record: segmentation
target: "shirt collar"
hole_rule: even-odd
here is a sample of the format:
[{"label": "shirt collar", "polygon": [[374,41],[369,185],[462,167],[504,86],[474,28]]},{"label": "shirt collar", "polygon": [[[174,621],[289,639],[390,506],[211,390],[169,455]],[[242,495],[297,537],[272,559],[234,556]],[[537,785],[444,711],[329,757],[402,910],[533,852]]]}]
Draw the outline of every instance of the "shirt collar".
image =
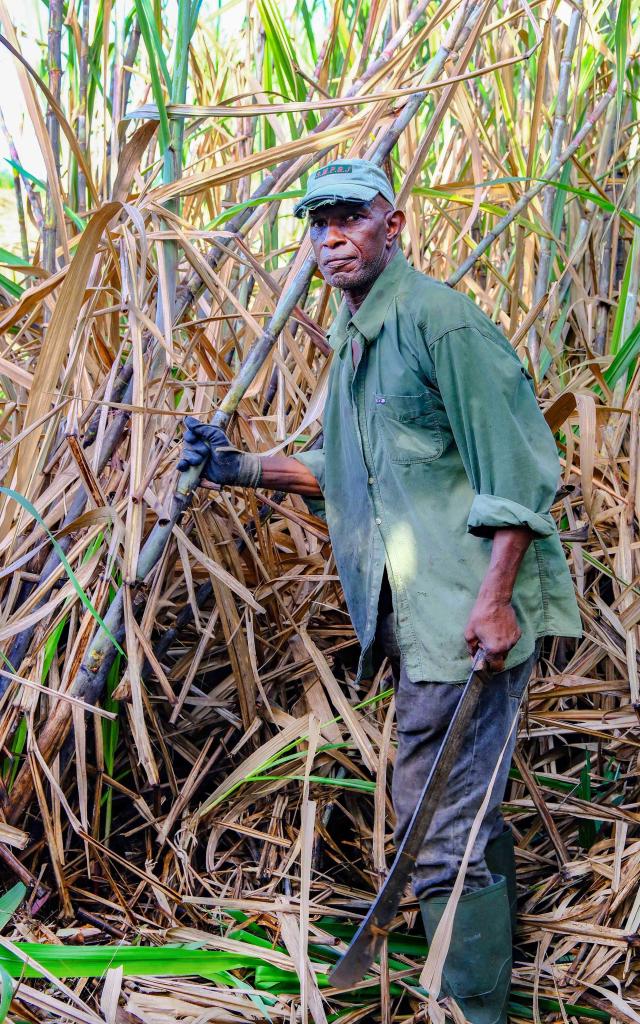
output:
[{"label": "shirt collar", "polygon": [[341,347],[345,340],[347,328],[350,322],[351,315],[344,299],[336,316],[327,331],[327,338],[331,347],[335,350]]},{"label": "shirt collar", "polygon": [[398,251],[390,261],[377,279],[359,309],[351,316],[344,300],[335,319],[328,332],[329,341],[333,349],[338,349],[344,341],[347,328],[352,324],[365,339],[373,341],[381,331],[388,308],[396,294],[397,288],[409,268],[408,262],[402,252]]}]

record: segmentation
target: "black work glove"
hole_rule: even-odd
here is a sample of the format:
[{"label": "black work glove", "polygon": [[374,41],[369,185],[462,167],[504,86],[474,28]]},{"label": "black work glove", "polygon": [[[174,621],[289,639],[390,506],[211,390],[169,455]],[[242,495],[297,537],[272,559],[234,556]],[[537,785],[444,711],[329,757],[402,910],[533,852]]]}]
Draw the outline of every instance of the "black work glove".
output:
[{"label": "black work glove", "polygon": [[186,429],[183,440],[183,450],[177,469],[182,472],[193,466],[203,464],[201,477],[219,485],[225,485],[257,487],[261,477],[262,468],[259,456],[241,451],[232,446],[226,433],[219,427],[201,422],[190,416],[185,419]]}]

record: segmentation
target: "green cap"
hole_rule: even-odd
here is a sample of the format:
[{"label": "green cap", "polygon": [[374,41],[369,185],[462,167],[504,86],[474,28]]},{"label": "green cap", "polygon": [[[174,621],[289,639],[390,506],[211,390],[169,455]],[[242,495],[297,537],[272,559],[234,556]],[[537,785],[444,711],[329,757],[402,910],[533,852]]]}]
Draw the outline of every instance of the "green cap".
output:
[{"label": "green cap", "polygon": [[393,205],[395,198],[393,189],[385,174],[377,165],[370,161],[362,159],[335,160],[310,175],[305,196],[296,204],[294,212],[297,217],[302,217],[309,211],[321,206],[341,202],[370,202],[379,193]]}]

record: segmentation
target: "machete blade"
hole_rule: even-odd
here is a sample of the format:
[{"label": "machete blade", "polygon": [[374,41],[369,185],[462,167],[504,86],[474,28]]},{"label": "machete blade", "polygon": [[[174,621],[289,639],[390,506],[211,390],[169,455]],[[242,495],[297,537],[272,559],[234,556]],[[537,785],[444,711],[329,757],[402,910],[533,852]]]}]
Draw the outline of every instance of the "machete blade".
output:
[{"label": "machete blade", "polygon": [[406,886],[410,879],[421,844],[441,799],[448,778],[476,708],[485,676],[480,667],[484,660],[484,652],[480,649],[475,655],[470,674],[429,775],[424,785],[412,817],[387,877],[375,900],[358,929],[347,950],[329,974],[329,980],[336,988],[345,989],[360,981],[378,954],[395,916]]}]

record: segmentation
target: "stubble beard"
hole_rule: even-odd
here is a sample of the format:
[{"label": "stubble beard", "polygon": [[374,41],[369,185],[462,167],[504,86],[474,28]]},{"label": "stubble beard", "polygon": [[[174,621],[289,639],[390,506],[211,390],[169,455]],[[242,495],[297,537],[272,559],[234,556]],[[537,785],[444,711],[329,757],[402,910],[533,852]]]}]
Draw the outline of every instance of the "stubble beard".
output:
[{"label": "stubble beard", "polygon": [[371,288],[386,266],[386,253],[382,252],[376,260],[368,262],[352,272],[337,272],[325,278],[331,286],[339,289],[344,292],[361,292]]}]

